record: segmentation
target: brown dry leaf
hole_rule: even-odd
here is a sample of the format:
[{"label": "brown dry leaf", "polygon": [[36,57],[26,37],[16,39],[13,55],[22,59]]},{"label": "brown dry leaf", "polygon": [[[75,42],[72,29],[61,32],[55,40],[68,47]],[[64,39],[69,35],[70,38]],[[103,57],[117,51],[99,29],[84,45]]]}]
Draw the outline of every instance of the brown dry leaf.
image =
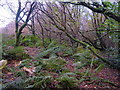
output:
[{"label": "brown dry leaf", "polygon": [[16,67],[20,65],[21,63],[21,61],[17,62],[16,61],[14,66]]},{"label": "brown dry leaf", "polygon": [[13,73],[9,72],[6,74],[10,75]]},{"label": "brown dry leaf", "polygon": [[24,67],[23,66],[23,70],[27,72],[31,75],[34,75],[35,67],[30,68]]},{"label": "brown dry leaf", "polygon": [[14,78],[10,78],[10,80],[14,80]]}]

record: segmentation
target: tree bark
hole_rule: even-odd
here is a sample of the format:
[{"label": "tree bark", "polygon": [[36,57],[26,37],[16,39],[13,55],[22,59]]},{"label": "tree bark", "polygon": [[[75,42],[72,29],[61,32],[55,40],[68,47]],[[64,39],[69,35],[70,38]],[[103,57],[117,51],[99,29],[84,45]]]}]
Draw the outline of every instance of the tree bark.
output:
[{"label": "tree bark", "polygon": [[[120,58],[120,32],[118,32],[118,40],[119,38],[118,45],[118,58]],[[120,16],[120,0],[118,3],[118,13]],[[120,27],[120,21],[118,24],[118,30]]]},{"label": "tree bark", "polygon": [[19,5],[16,16],[15,24],[16,28],[16,32],[15,30],[16,34],[16,41],[15,46],[19,46],[20,42],[20,37],[24,28],[26,27],[28,22],[29,22],[30,18],[30,16],[32,13],[36,5],[36,2],[33,2],[30,6],[30,10],[29,8],[28,14],[25,21],[24,22],[20,28],[19,25],[19,24],[22,19],[20,15],[22,12],[25,13],[25,12],[22,11],[26,8],[27,2],[26,3],[24,8],[21,8],[21,2],[19,1],[18,3]]},{"label": "tree bark", "polygon": [[73,2],[63,2],[61,3],[66,3],[76,5],[82,5],[86,7],[95,12],[104,14],[105,15],[106,15],[111,18],[115,20],[116,21],[120,22],[120,16],[115,14],[112,12],[103,7],[104,6],[98,5],[101,7],[99,8],[94,7],[95,5],[89,3],[83,2],[71,3]]}]

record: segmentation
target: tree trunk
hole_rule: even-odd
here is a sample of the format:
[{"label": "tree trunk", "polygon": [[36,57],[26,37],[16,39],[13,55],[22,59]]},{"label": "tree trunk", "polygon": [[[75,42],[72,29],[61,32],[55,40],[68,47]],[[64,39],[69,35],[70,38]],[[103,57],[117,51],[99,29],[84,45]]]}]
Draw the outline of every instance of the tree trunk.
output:
[{"label": "tree trunk", "polygon": [[0,59],[2,59],[2,51],[3,53],[2,46],[2,34],[0,34]]},{"label": "tree trunk", "polygon": [[[120,58],[120,32],[118,32],[118,41],[119,39],[118,44],[118,58]],[[118,3],[118,13],[120,17],[120,0]],[[118,22],[118,30],[120,27],[120,22]]]},{"label": "tree trunk", "polygon": [[35,27],[34,16],[32,16],[32,21],[31,19],[32,27],[31,29],[33,30],[31,30],[34,37],[35,35]]}]

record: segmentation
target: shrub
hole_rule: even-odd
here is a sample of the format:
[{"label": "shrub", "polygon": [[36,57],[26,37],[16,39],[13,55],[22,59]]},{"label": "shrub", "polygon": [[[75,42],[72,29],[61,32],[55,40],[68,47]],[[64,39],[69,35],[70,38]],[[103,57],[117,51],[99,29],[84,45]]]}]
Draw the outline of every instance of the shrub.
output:
[{"label": "shrub", "polygon": [[[26,88],[42,88],[40,89],[44,88],[48,88],[48,84],[49,86],[53,80],[53,77],[49,75],[44,76],[42,75],[38,75],[40,76],[35,76],[27,78],[25,81],[27,83],[31,83],[29,84],[28,85]],[[41,73],[44,74],[44,73],[45,72]]]},{"label": "shrub", "polygon": [[[10,89],[10,90],[21,90],[22,88],[25,88],[26,85],[24,79],[20,78],[19,76],[17,79],[11,82],[7,83],[3,85],[2,90],[9,90]],[[21,88],[21,89],[20,89]]]},{"label": "shrub", "polygon": [[21,45],[26,46],[33,47],[37,46],[35,47],[39,47],[40,46],[42,42],[41,43],[41,39],[36,36],[30,35],[28,35],[24,37],[21,41]]},{"label": "shrub", "polygon": [[63,59],[61,57],[55,58],[57,57],[52,57],[47,60],[43,60],[43,61],[44,66],[42,67],[48,70],[56,72],[60,72],[64,66],[64,65],[68,63]]},{"label": "shrub", "polygon": [[58,78],[57,79],[58,83],[59,82],[57,86],[59,88],[73,88],[78,86],[78,81],[75,77],[71,77],[67,75],[63,75],[65,76],[62,76]]},{"label": "shrub", "polygon": [[11,59],[15,60],[19,60],[29,58],[31,57],[29,55],[25,53],[24,48],[25,47],[20,46],[18,47],[5,48],[3,51],[3,59],[11,60]]}]

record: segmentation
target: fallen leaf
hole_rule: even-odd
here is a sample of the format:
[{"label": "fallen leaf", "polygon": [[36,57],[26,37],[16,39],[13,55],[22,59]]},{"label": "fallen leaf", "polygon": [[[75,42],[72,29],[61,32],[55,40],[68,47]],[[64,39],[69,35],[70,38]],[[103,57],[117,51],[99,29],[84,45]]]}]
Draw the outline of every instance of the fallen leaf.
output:
[{"label": "fallen leaf", "polygon": [[34,75],[35,69],[35,67],[30,68],[24,67],[23,66],[23,70],[27,72],[31,75]]}]

